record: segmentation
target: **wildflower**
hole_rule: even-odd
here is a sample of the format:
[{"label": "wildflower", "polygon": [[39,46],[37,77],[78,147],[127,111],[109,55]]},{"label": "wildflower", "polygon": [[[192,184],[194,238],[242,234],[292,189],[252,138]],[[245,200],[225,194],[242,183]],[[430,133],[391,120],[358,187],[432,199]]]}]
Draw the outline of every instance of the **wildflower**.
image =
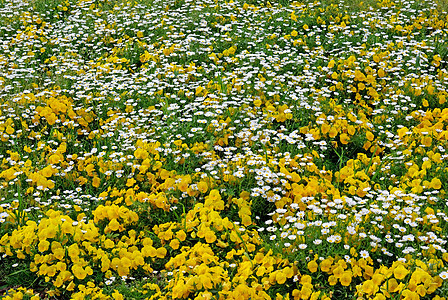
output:
[{"label": "wildflower", "polygon": [[317,271],[318,267],[318,265],[315,260],[311,260],[313,261],[308,262],[307,266],[310,271],[310,272],[315,273]]},{"label": "wildflower", "polygon": [[370,255],[368,251],[364,250],[362,250],[361,252],[360,250],[360,255],[362,258],[366,258],[370,257]]},{"label": "wildflower", "polygon": [[443,279],[443,280],[447,280],[448,278],[448,272],[441,272],[439,275],[439,277]]},{"label": "wildflower", "polygon": [[350,271],[344,271],[341,276],[340,279],[341,285],[345,286],[349,286],[352,280],[352,272]]},{"label": "wildflower", "polygon": [[373,282],[372,280],[366,280],[362,285],[362,289],[364,293],[371,295],[371,294],[375,293],[378,288]]},{"label": "wildflower", "polygon": [[113,231],[118,231],[120,227],[120,225],[117,220],[116,218],[113,218],[109,223],[108,227]]},{"label": "wildflower", "polygon": [[217,238],[216,237],[215,233],[213,231],[209,230],[206,231],[208,232],[206,232],[204,237],[205,237],[207,243],[211,243],[215,242]]},{"label": "wildflower", "polygon": [[399,264],[394,270],[394,272],[393,272],[396,279],[400,280],[404,278],[410,272],[401,264]]},{"label": "wildflower", "polygon": [[323,272],[327,272],[327,274],[330,270],[330,268],[332,264],[331,260],[327,259],[323,260],[320,264],[320,267]]},{"label": "wildflower", "polygon": [[49,248],[50,244],[47,240],[43,240],[39,242],[38,249],[40,252],[44,252],[45,251]]},{"label": "wildflower", "polygon": [[85,278],[87,275],[87,273],[83,267],[79,265],[76,264],[72,266],[72,271],[75,277],[81,280]]},{"label": "wildflower", "polygon": [[285,274],[281,271],[278,271],[276,275],[276,280],[278,284],[283,284],[285,283],[287,278]]}]

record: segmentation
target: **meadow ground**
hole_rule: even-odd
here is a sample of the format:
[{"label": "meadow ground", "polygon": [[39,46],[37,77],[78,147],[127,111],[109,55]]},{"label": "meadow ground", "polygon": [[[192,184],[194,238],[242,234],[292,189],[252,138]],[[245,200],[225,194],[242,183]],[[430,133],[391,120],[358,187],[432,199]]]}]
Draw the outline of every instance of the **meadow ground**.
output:
[{"label": "meadow ground", "polygon": [[4,299],[444,299],[448,294],[448,199],[447,143],[448,137],[448,22],[446,1],[357,1],[329,0],[300,2],[252,0],[241,1],[183,0],[2,0],[0,6],[0,295]]}]

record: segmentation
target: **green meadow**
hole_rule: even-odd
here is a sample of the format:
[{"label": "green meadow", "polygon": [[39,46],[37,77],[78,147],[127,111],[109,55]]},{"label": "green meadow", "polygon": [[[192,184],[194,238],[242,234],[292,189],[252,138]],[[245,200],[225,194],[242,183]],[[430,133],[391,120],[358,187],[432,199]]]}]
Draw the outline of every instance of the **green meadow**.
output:
[{"label": "green meadow", "polygon": [[354,0],[288,1],[240,0],[2,0],[0,10],[0,299],[269,299],[446,300],[448,295],[448,101],[448,4],[446,0]]}]

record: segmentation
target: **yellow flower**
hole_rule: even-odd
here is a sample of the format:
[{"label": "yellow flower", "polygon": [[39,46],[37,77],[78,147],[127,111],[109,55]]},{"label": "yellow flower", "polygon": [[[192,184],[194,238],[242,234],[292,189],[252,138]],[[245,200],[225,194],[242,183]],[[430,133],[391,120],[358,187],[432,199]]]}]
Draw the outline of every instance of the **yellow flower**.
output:
[{"label": "yellow flower", "polygon": [[328,276],[330,277],[328,278],[329,284],[333,286],[337,284],[338,280],[334,275],[330,275],[332,276]]},{"label": "yellow flower", "polygon": [[416,289],[416,293],[422,297],[424,297],[426,295],[427,291],[424,285],[418,285]]},{"label": "yellow flower", "polygon": [[285,274],[281,271],[278,271],[275,277],[275,281],[276,280],[278,284],[283,284],[285,283],[287,278]]},{"label": "yellow flower", "polygon": [[336,127],[334,126],[333,125],[329,131],[329,137],[332,138],[336,137],[336,136],[338,133],[338,131]]},{"label": "yellow flower", "polygon": [[353,136],[356,132],[356,128],[354,126],[350,125],[349,125],[347,129],[349,134]]},{"label": "yellow flower", "polygon": [[341,285],[345,286],[349,286],[352,280],[352,272],[350,271],[344,271],[340,279]]},{"label": "yellow flower", "polygon": [[366,133],[366,137],[369,141],[373,141],[374,140],[374,136],[372,132],[368,131]]},{"label": "yellow flower", "polygon": [[67,266],[66,263],[65,263],[61,261],[56,264],[56,269],[61,272],[62,275],[66,270]]},{"label": "yellow flower", "polygon": [[53,125],[55,124],[57,119],[58,119],[56,115],[54,113],[50,113],[50,114],[45,117],[45,118],[47,121],[49,125]]},{"label": "yellow flower", "polygon": [[149,245],[147,245],[143,247],[141,251],[143,256],[146,257],[155,257],[157,255],[157,251],[156,250],[153,246]]},{"label": "yellow flower", "polygon": [[163,258],[165,257],[167,252],[166,248],[162,247],[161,247],[157,249],[156,252],[156,256],[159,258]]},{"label": "yellow flower", "polygon": [[208,197],[207,196],[204,204],[206,208],[207,207],[213,208],[217,210],[223,210],[224,208],[224,200],[223,202],[220,194],[218,190],[215,189],[211,191]]},{"label": "yellow flower", "polygon": [[399,266],[395,268],[393,274],[394,272],[394,277],[399,280],[400,280],[406,277],[406,276],[409,272],[401,263]]},{"label": "yellow flower", "polygon": [[446,252],[442,254],[442,259],[446,261],[447,263],[448,261],[448,252]]},{"label": "yellow flower", "polygon": [[392,293],[396,291],[399,285],[398,284],[397,280],[394,278],[390,278],[390,279],[386,281],[383,285],[383,287],[387,286],[387,292]]},{"label": "yellow flower", "polygon": [[204,238],[205,236],[205,241],[210,244],[214,242],[215,240],[216,242],[216,237],[215,232],[211,230],[207,230],[207,233],[206,231]]},{"label": "yellow flower", "polygon": [[50,277],[56,276],[55,275],[57,270],[55,266],[53,265],[49,266],[46,270],[46,275]]},{"label": "yellow flower", "polygon": [[127,187],[131,187],[134,186],[135,182],[136,184],[136,180],[133,178],[131,178],[127,180],[126,185]]},{"label": "yellow flower", "polygon": [[371,293],[372,295],[375,291],[375,287],[376,287],[372,280],[368,280],[363,283],[362,288],[363,292],[370,295]]},{"label": "yellow flower", "polygon": [[73,291],[75,287],[75,285],[73,281],[71,281],[68,285],[66,289],[69,291]]},{"label": "yellow flower", "polygon": [[148,151],[144,150],[146,149],[139,148],[134,151],[134,157],[138,159],[143,159],[143,160],[147,158],[149,155]]},{"label": "yellow flower", "polygon": [[207,183],[203,181],[201,181],[197,183],[197,187],[199,191],[199,192],[204,193],[206,193],[208,189]]},{"label": "yellow flower", "polygon": [[38,249],[40,252],[44,252],[45,251],[49,248],[50,244],[47,240],[44,240],[40,241],[38,245]]},{"label": "yellow flower", "polygon": [[183,192],[186,192],[188,188],[190,181],[191,183],[191,177],[190,179],[188,175],[188,178],[184,177],[178,185],[178,189]]},{"label": "yellow flower", "polygon": [[384,275],[380,274],[374,274],[372,277],[372,282],[373,280],[374,284],[379,286],[382,282],[384,278]]},{"label": "yellow flower", "polygon": [[205,89],[201,86],[198,86],[195,91],[195,95],[197,96],[201,95],[199,94]]},{"label": "yellow flower", "polygon": [[101,272],[103,272],[103,273],[107,271],[108,270],[109,270],[111,262],[110,259],[105,256],[104,255],[101,259]]},{"label": "yellow flower", "polygon": [[62,161],[63,160],[63,156],[57,153],[52,155],[49,158],[49,163],[52,164],[56,164]]},{"label": "yellow flower", "polygon": [[306,284],[302,286],[301,291],[301,299],[309,299],[311,297],[312,293],[312,286],[308,284]]},{"label": "yellow flower", "polygon": [[73,260],[73,258],[77,258],[79,256],[80,252],[77,244],[73,244],[68,247],[68,254]]},{"label": "yellow flower", "polygon": [[430,183],[430,188],[436,189],[438,190],[440,189],[442,185],[441,180],[437,178],[433,178],[431,182]]},{"label": "yellow flower", "polygon": [[41,174],[47,178],[51,177],[53,174],[53,170],[51,165],[46,166],[45,168],[41,170]]},{"label": "yellow flower", "polygon": [[119,276],[127,276],[129,273],[129,268],[121,264],[118,264],[116,269]]},{"label": "yellow flower", "polygon": [[199,275],[199,278],[202,284],[205,289],[211,289],[213,288],[213,284],[211,276],[209,273],[205,273],[207,274],[203,274]]},{"label": "yellow flower", "polygon": [[243,215],[242,218],[242,223],[244,226],[248,226],[252,224],[252,221],[249,215]]},{"label": "yellow flower", "polygon": [[385,295],[384,297],[384,294],[376,294],[374,298],[372,299],[375,300],[385,300],[387,299]]},{"label": "yellow flower", "polygon": [[355,70],[355,76],[354,80],[359,81],[364,81],[366,80],[366,76],[359,70]]},{"label": "yellow flower", "polygon": [[87,273],[80,265],[76,264],[72,266],[72,272],[75,277],[81,280],[84,279],[87,275]]},{"label": "yellow flower", "polygon": [[116,290],[114,290],[114,292],[112,294],[113,299],[116,300],[123,300],[124,298],[122,294],[121,294]]},{"label": "yellow flower", "polygon": [[175,250],[179,248],[179,244],[180,244],[178,239],[173,239],[169,244],[170,247]]},{"label": "yellow flower", "polygon": [[120,264],[124,267],[126,268],[130,268],[132,266],[132,262],[129,258],[125,256],[126,257],[122,257],[121,260]]},{"label": "yellow flower", "polygon": [[181,230],[176,233],[176,237],[181,241],[184,241],[186,238],[186,233],[182,230]]},{"label": "yellow flower", "polygon": [[403,300],[409,300],[420,299],[420,296],[415,292],[408,289],[406,289],[402,291],[401,295]]},{"label": "yellow flower", "polygon": [[307,266],[310,272],[315,273],[317,271],[318,267],[318,265],[315,260],[308,262]]},{"label": "yellow flower", "polygon": [[333,274],[337,279],[338,277],[338,279],[342,277],[344,270],[345,269],[340,266],[339,266],[333,270]]},{"label": "yellow flower", "polygon": [[100,186],[101,180],[98,176],[95,176],[92,181],[92,185],[93,187],[98,188]]},{"label": "yellow flower", "polygon": [[110,249],[114,247],[115,245],[113,241],[109,239],[106,239],[104,242],[104,247],[108,249]]},{"label": "yellow flower", "polygon": [[290,14],[292,15],[290,16],[293,21],[297,21],[298,18],[297,15],[294,14],[294,12]]},{"label": "yellow flower", "polygon": [[375,77],[369,74],[368,76],[367,74],[367,78],[366,80],[369,84],[373,85],[375,82]]},{"label": "yellow flower", "polygon": [[53,253],[56,259],[61,260],[64,258],[65,254],[65,250],[62,248],[58,248],[53,250]]},{"label": "yellow flower", "polygon": [[108,226],[110,230],[115,231],[119,230],[120,226],[120,225],[116,218],[114,218],[109,222]]},{"label": "yellow flower", "polygon": [[330,266],[331,268],[332,263],[330,259],[326,259],[324,260],[320,263],[320,267],[323,272],[327,272],[327,274],[330,270]]},{"label": "yellow flower", "polygon": [[426,147],[430,147],[432,143],[432,138],[429,136],[425,136],[424,138],[423,136],[422,143],[422,144],[426,146]]},{"label": "yellow flower", "polygon": [[350,139],[348,135],[345,133],[344,133],[340,135],[340,142],[345,145],[349,143]]},{"label": "yellow flower", "polygon": [[65,234],[73,234],[75,230],[75,229],[72,224],[74,223],[70,220],[70,222],[68,221],[63,222],[63,224],[61,226],[61,232]]}]

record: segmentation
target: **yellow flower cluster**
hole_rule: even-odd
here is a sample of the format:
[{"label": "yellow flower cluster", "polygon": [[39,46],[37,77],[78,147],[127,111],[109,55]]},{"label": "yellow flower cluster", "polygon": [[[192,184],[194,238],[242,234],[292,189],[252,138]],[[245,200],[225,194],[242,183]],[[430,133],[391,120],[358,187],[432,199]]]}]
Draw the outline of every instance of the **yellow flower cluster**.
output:
[{"label": "yellow flower cluster", "polygon": [[448,16],[439,3],[427,0],[340,1],[336,0],[306,1],[175,1],[5,0],[0,3],[0,214],[1,299],[233,299],[445,299],[448,292],[448,214],[447,210],[448,70]]},{"label": "yellow flower cluster", "polygon": [[9,289],[2,297],[2,299],[9,300],[14,300],[18,299],[23,300],[21,299],[32,300],[36,300],[40,299],[39,295],[32,290],[33,289],[28,289],[21,287],[20,287],[16,289]]}]

